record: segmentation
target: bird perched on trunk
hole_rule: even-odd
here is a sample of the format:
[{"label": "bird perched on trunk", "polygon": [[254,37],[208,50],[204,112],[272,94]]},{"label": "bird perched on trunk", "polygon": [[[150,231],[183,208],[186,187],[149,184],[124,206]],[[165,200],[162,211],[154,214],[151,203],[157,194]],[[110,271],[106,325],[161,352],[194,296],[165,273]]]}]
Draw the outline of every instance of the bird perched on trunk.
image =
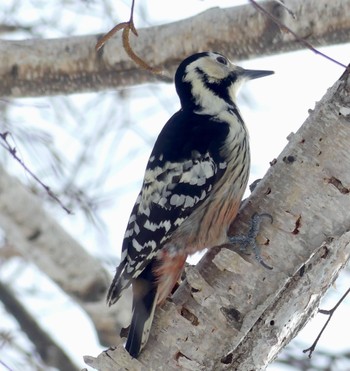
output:
[{"label": "bird perched on trunk", "polygon": [[224,56],[215,52],[202,52],[190,56],[181,63],[176,71],[175,80],[176,89],[181,102],[181,109],[171,117],[158,136],[147,165],[142,187],[131,214],[122,246],[121,261],[109,290],[107,299],[110,306],[119,299],[123,291],[132,284],[133,292],[133,314],[125,349],[134,357],[137,357],[147,342],[156,305],[162,303],[170,293],[180,276],[187,256],[200,250],[228,242],[227,230],[237,213],[248,181],[250,162],[249,140],[247,130],[236,104],[236,97],[239,89],[244,81],[270,75],[273,71],[247,70],[233,64]]}]

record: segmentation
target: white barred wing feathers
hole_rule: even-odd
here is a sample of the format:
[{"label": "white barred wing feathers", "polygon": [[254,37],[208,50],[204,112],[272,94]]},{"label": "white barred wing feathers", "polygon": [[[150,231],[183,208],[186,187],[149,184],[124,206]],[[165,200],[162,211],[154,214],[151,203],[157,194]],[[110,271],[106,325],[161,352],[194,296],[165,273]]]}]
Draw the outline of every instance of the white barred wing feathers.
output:
[{"label": "white barred wing feathers", "polygon": [[[208,117],[201,116],[199,124],[197,115],[180,111],[171,118],[159,136],[146,168],[144,182],[130,217],[124,239],[122,250],[122,262],[118,268],[115,278],[108,296],[108,300],[111,304],[118,300],[122,291],[130,285],[132,279],[137,277],[155,256],[158,251],[168,241],[172,234],[186,219],[208,196],[212,190],[214,185],[223,175],[227,165],[219,151],[223,143],[221,140],[227,135],[228,125],[218,125]],[[177,145],[176,137],[184,143],[183,136],[190,140],[190,145],[183,147]],[[191,119],[191,126],[187,121]]]}]

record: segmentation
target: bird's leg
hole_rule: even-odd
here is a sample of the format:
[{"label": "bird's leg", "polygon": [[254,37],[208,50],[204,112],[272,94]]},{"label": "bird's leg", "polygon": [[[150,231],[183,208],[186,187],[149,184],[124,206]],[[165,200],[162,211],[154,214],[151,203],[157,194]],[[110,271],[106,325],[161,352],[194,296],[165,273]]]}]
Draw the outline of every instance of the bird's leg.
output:
[{"label": "bird's leg", "polygon": [[239,250],[244,253],[249,255],[249,250],[248,252],[249,246],[253,250],[256,259],[260,264],[266,268],[271,270],[273,268],[266,264],[261,256],[261,252],[260,247],[257,243],[256,239],[258,235],[260,228],[261,221],[264,217],[268,217],[272,224],[273,220],[272,215],[265,213],[259,214],[255,213],[251,219],[250,228],[247,235],[231,236],[227,237],[232,244],[240,245]]}]

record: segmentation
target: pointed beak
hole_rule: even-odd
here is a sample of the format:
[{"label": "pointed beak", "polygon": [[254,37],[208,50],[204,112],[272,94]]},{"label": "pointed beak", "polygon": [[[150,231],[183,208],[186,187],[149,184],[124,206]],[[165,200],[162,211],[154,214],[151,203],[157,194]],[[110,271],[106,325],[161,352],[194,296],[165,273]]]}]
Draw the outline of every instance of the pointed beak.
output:
[{"label": "pointed beak", "polygon": [[273,72],[275,71],[261,70],[253,70],[243,69],[242,73],[241,71],[241,76],[246,79],[249,80],[250,80],[267,76],[275,73]]}]

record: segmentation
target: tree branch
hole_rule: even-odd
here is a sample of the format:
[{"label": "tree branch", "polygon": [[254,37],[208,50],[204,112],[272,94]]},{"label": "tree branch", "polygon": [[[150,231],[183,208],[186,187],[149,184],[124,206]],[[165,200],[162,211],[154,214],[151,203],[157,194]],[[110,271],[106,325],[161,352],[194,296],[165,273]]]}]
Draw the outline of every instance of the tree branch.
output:
[{"label": "tree branch", "polygon": [[[118,34],[105,45],[103,49],[96,53],[95,46],[102,35],[83,36],[58,39],[14,41],[0,41],[0,55],[7,56],[0,61],[0,97],[42,96],[104,90],[163,80],[170,81],[177,65],[185,57],[200,50],[217,50],[223,52],[236,61],[301,49],[303,47],[292,35],[282,32],[275,23],[250,5],[246,5],[226,9],[214,8],[188,19],[160,26],[140,29],[138,38],[130,40],[132,50],[153,66],[163,67],[166,78],[139,69],[122,48],[122,35]],[[298,35],[317,47],[347,42],[350,38],[350,0],[286,0],[284,4],[295,13],[296,20],[280,5],[272,1],[263,3],[265,9]]]},{"label": "tree branch", "polygon": [[64,291],[75,300],[90,317],[96,328],[102,344],[110,344],[118,341],[117,330],[126,324],[122,320],[129,317],[128,308],[126,297],[116,308],[109,309],[105,302],[106,291],[111,279],[110,275],[96,259],[87,253],[85,249],[81,246],[42,208],[40,200],[32,194],[16,179],[8,175],[4,169],[0,166],[0,226],[9,242],[26,258],[33,262],[40,270],[50,278]]},{"label": "tree branch", "polygon": [[9,288],[7,288],[0,280],[0,300],[4,305],[8,313],[14,317],[24,332],[35,346],[42,359],[47,365],[58,368],[58,369],[68,371],[77,371],[78,367],[73,363],[67,355],[44,330],[39,325],[32,316],[15,297]]},{"label": "tree branch", "polygon": [[337,309],[346,297],[350,292],[350,288],[348,288],[348,289],[345,293],[333,308],[329,310],[325,310],[319,309],[318,312],[324,314],[328,316],[328,318],[326,322],[319,333],[312,345],[308,348],[303,350],[303,353],[308,353],[308,357],[310,358],[312,357],[312,353],[315,351],[317,344],[321,337],[324,331],[327,327],[329,323]]},{"label": "tree branch", "polygon": [[[214,370],[234,369],[239,371],[264,369],[305,324],[316,311],[320,299],[350,258],[350,196],[350,153],[347,146],[350,141],[350,78],[348,69],[326,94],[297,133],[289,136],[289,143],[254,190],[231,227],[230,235],[237,235],[248,228],[249,220],[254,213],[267,213],[273,216],[273,224],[264,222],[259,236],[262,242],[264,259],[274,270],[267,270],[257,263],[253,256],[240,255],[227,246],[211,248],[197,265],[188,269],[186,280],[173,295],[172,302],[167,302],[162,309],[158,310],[147,346],[137,361],[139,368],[176,370],[180,367],[195,370],[207,369]],[[114,369],[118,369],[120,354],[125,351],[119,347],[101,355],[96,359],[88,357],[89,365],[103,371],[105,358],[114,362]]]}]

